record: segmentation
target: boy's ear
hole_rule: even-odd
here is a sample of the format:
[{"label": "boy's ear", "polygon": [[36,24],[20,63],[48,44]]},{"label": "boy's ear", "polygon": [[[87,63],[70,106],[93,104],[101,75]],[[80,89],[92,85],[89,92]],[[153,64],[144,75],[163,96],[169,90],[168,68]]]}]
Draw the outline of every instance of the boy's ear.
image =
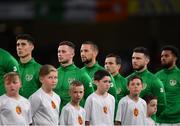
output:
[{"label": "boy's ear", "polygon": [[39,77],[39,80],[42,84],[42,77]]},{"label": "boy's ear", "polygon": [[96,86],[98,84],[98,80],[94,80],[93,82]]}]

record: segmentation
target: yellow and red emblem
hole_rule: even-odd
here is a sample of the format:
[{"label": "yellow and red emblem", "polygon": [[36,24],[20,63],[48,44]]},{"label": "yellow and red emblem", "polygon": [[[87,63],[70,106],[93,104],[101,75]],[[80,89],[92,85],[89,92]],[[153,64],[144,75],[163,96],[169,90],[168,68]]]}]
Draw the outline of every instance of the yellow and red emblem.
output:
[{"label": "yellow and red emblem", "polygon": [[106,106],[103,107],[103,111],[106,115],[108,112],[108,107]]},{"label": "yellow and red emblem", "polygon": [[139,114],[139,111],[136,107],[134,110],[134,115],[136,118]]},{"label": "yellow and red emblem", "polygon": [[51,101],[51,105],[54,110],[56,107],[56,103],[55,105],[54,101]]},{"label": "yellow and red emblem", "polygon": [[16,112],[17,114],[21,114],[22,111],[20,106],[16,106]]},{"label": "yellow and red emblem", "polygon": [[81,125],[83,125],[83,120],[81,116],[79,114],[78,119],[78,123]]}]

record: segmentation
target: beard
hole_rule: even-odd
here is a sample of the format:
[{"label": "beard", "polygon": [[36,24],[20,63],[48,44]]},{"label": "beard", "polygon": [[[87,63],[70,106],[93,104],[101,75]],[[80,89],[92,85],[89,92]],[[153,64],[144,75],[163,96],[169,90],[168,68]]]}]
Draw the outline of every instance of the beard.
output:
[{"label": "beard", "polygon": [[138,67],[133,67],[134,70],[139,71],[143,69],[145,67],[142,65]]},{"label": "beard", "polygon": [[82,63],[87,64],[88,64],[93,61],[91,60],[93,59],[86,59],[82,61]]},{"label": "beard", "polygon": [[161,63],[162,67],[163,68],[169,69],[167,68],[169,68],[174,64],[170,62],[168,63]]}]

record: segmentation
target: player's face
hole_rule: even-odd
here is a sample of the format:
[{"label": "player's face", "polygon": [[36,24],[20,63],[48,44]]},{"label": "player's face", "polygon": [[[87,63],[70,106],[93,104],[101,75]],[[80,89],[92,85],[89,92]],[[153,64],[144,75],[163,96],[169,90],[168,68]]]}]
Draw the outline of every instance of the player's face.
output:
[{"label": "player's face", "polygon": [[147,105],[147,112],[148,116],[150,116],[156,113],[157,111],[157,99],[152,99]]},{"label": "player's face", "polygon": [[176,58],[170,50],[163,50],[161,54],[161,63],[163,67],[167,68],[172,67],[175,62],[176,62]]},{"label": "player's face", "polygon": [[121,65],[116,64],[116,60],[115,57],[109,57],[105,59],[105,69],[114,76],[115,75],[119,72],[120,66]]},{"label": "player's face", "polygon": [[84,86],[82,85],[80,86],[73,86],[70,92],[72,98],[72,102],[77,103],[79,103],[82,98],[83,98],[84,94]]},{"label": "player's face", "polygon": [[6,79],[5,82],[5,88],[8,95],[13,96],[17,95],[19,92],[19,90],[21,86],[21,82],[18,76],[15,76],[14,78],[10,80]]},{"label": "player's face", "polygon": [[143,53],[139,53],[135,52],[132,54],[132,63],[133,69],[139,71],[145,68],[147,65],[149,61],[149,60]]},{"label": "player's face", "polygon": [[110,76],[104,76],[101,80],[97,81],[95,81],[96,85],[97,85],[98,89],[102,94],[108,91],[111,85],[111,80]]},{"label": "player's face", "polygon": [[60,45],[58,48],[58,60],[60,64],[66,64],[70,62],[70,60],[72,60],[74,56],[74,49],[73,49],[67,45]]},{"label": "player's face", "polygon": [[138,96],[143,88],[143,85],[140,79],[136,78],[132,80],[129,82],[128,88],[130,92],[130,95],[134,96]]},{"label": "player's face", "polygon": [[34,48],[33,44],[27,41],[28,40],[19,39],[16,44],[17,55],[21,58],[23,58],[27,57],[31,55]]},{"label": "player's face", "polygon": [[43,85],[43,88],[44,86],[47,90],[51,90],[55,88],[58,81],[58,72],[56,71],[51,71],[49,74],[42,77],[40,77],[40,80]]},{"label": "player's face", "polygon": [[94,52],[95,53],[93,50],[91,45],[89,44],[82,44],[80,51],[81,59],[83,63],[87,64],[91,62],[94,56]]}]

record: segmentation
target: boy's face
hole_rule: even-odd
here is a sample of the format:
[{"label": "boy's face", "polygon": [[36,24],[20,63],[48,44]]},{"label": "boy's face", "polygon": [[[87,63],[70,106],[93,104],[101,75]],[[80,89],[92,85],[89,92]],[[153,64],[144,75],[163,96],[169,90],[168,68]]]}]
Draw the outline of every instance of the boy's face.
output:
[{"label": "boy's face", "polygon": [[4,82],[5,83],[5,87],[7,94],[13,96],[17,94],[18,92],[19,94],[19,90],[21,86],[21,82],[18,76],[13,77],[12,79],[8,79],[6,78]]},{"label": "boy's face", "polygon": [[40,76],[40,81],[43,85],[44,87],[51,90],[55,88],[57,83],[58,79],[57,80],[58,75],[57,71],[51,71],[48,75],[41,77]]},{"label": "boy's face", "polygon": [[152,99],[147,105],[147,112],[148,116],[150,116],[156,113],[157,111],[157,99]]},{"label": "boy's face", "polygon": [[111,85],[111,80],[110,76],[104,76],[101,80],[97,81],[97,79],[95,82],[99,91],[103,93],[107,92],[109,89]]},{"label": "boy's face", "polygon": [[136,78],[132,80],[129,82],[128,88],[130,92],[130,94],[135,95],[139,95],[142,89],[143,89],[143,85],[140,79]]},{"label": "boy's face", "polygon": [[73,86],[70,91],[70,95],[71,95],[72,102],[76,103],[80,102],[82,98],[84,95],[84,86],[82,85],[80,86]]}]

